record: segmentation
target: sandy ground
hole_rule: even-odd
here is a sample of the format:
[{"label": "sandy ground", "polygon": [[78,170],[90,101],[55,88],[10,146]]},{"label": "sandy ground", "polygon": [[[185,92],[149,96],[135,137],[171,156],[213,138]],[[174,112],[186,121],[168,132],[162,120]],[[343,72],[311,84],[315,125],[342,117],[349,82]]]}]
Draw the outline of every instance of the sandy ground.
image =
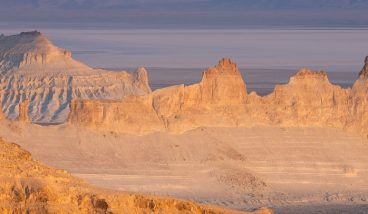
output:
[{"label": "sandy ground", "polygon": [[52,166],[65,169],[95,185],[119,190],[173,196],[244,210],[249,210],[263,206],[273,207],[277,213],[307,213],[368,213],[368,142],[357,136],[333,129],[309,128],[302,128],[283,129],[271,127],[241,128],[201,128],[178,135],[163,133],[157,133],[144,136],[119,135],[114,133],[96,133],[64,125],[52,126],[44,126],[4,122],[0,123],[0,135],[5,139],[19,144],[33,154],[34,158]]}]

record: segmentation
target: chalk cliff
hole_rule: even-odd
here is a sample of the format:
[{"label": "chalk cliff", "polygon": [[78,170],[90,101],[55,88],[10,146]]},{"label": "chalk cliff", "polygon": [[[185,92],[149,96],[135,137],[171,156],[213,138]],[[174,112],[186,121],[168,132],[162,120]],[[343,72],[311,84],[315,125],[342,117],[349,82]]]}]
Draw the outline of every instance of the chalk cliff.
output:
[{"label": "chalk cliff", "polygon": [[0,98],[4,112],[10,118],[16,118],[19,114],[19,104],[23,101],[29,99],[29,117],[32,122],[57,123],[63,122],[67,119],[69,111],[68,107],[72,99],[121,99],[126,96],[131,95],[143,95],[151,92],[148,82],[147,72],[142,68],[131,74],[127,72],[115,72],[98,69],[93,69],[84,64],[73,59],[70,51],[59,48],[55,46],[42,34],[38,32],[27,32],[16,35],[0,37]]},{"label": "chalk cliff", "polygon": [[[71,107],[69,123],[100,130],[139,134],[157,131],[183,132],[194,128],[203,126],[212,127],[216,126],[231,127],[237,126],[272,125],[286,127],[329,127],[340,128],[357,132],[363,135],[368,132],[368,78],[366,77],[367,61],[358,79],[352,88],[344,88],[330,83],[327,74],[322,71],[314,71],[304,68],[291,77],[288,83],[283,85],[277,85],[272,93],[263,97],[253,93],[247,94],[246,86],[236,65],[228,59],[223,59],[214,67],[209,69],[204,72],[200,83],[187,86],[181,85],[160,89],[143,96],[134,96],[118,101],[75,101]],[[97,119],[98,123],[92,121]]]},{"label": "chalk cliff", "polygon": [[[98,213],[175,213],[229,213],[238,214],[247,212],[234,211],[209,205],[203,205],[188,201],[154,196],[148,196],[104,190],[95,188],[90,186],[81,180],[73,177],[65,171],[51,168],[33,160],[30,153],[24,150],[15,144],[6,143],[0,138],[0,213],[28,213],[32,214],[41,213],[79,213],[83,214]],[[259,214],[272,214],[271,210],[264,208],[252,213]]]}]

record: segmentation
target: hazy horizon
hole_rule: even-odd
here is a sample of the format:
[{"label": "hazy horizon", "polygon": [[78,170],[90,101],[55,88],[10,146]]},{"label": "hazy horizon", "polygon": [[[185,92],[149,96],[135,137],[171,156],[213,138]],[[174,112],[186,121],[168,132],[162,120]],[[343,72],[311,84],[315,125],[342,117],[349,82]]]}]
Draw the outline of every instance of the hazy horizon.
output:
[{"label": "hazy horizon", "polygon": [[0,0],[0,21],[16,25],[22,23],[30,27],[70,26],[95,27],[152,28],[178,29],[189,28],[204,29],[208,28],[217,29],[260,27],[335,27],[368,27],[368,17],[366,13],[368,6],[368,0],[247,0],[150,0],[107,0],[103,1],[93,0],[5,0]]},{"label": "hazy horizon", "polygon": [[[260,69],[288,69],[297,70],[305,66],[316,70],[325,70],[331,72],[348,72],[357,73],[362,69],[364,57],[368,55],[368,44],[366,40],[368,33],[368,29],[337,29],[333,30],[329,29],[310,30],[296,29],[258,29],[236,30],[156,30],[86,29],[46,29],[39,29],[57,46],[71,50],[75,58],[93,67],[106,68],[134,68],[142,66],[147,67],[188,68],[204,68],[215,65],[218,60],[224,57],[229,57],[242,68],[247,69],[255,68]],[[0,26],[0,33],[8,35],[35,29],[29,28],[12,28]]]}]

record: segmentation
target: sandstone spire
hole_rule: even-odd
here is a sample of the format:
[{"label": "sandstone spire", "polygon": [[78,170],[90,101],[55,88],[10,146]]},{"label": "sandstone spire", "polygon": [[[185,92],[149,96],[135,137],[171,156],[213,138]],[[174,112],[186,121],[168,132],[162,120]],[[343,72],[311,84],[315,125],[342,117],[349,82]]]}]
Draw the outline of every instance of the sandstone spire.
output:
[{"label": "sandstone spire", "polygon": [[29,116],[28,114],[29,100],[27,99],[25,100],[19,104],[19,113],[18,120],[24,122],[30,122]]},{"label": "sandstone spire", "polygon": [[133,79],[134,77],[133,84],[139,88],[140,88],[146,93],[150,93],[151,91],[151,89],[149,85],[149,81],[148,74],[147,70],[143,67],[139,67],[133,74]]},{"label": "sandstone spire", "polygon": [[246,87],[245,83],[237,66],[237,65],[227,58],[223,58],[215,67],[210,68],[203,73],[202,81],[200,82],[202,94],[202,98],[204,102],[221,104],[226,103],[243,103],[247,94]]},{"label": "sandstone spire", "polygon": [[360,78],[362,78],[367,79],[368,77],[368,55],[365,59],[365,64],[363,68],[359,74]]}]

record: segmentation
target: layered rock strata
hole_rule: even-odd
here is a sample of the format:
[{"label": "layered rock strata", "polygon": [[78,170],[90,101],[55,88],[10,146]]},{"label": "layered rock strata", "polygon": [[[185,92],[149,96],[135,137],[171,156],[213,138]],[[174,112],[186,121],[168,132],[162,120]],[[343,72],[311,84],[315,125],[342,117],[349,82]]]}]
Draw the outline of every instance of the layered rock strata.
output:
[{"label": "layered rock strata", "polygon": [[126,96],[131,95],[143,95],[151,92],[148,82],[147,72],[143,67],[132,74],[125,72],[115,72],[98,69],[93,69],[73,59],[71,55],[71,52],[54,46],[44,35],[38,32],[27,32],[16,35],[0,37],[0,98],[4,112],[10,118],[17,118],[19,114],[19,104],[28,98],[29,102],[29,117],[32,122],[43,123],[58,123],[63,122],[67,119],[69,111],[68,107],[72,99],[121,99]]},{"label": "layered rock strata", "polygon": [[302,69],[289,79],[289,83],[282,85],[277,85],[272,93],[263,97],[253,93],[247,94],[246,86],[236,65],[228,59],[222,59],[217,66],[210,68],[204,72],[200,83],[187,86],[183,85],[174,86],[157,90],[147,95],[127,97],[119,101],[97,101],[75,100],[71,106],[70,123],[76,125],[104,131],[113,131],[127,133],[142,134],[157,131],[181,132],[203,126],[211,127],[218,126],[229,127],[263,125],[271,125],[287,127],[334,127],[354,131],[366,136],[368,132],[368,91],[367,62],[352,88],[344,88],[331,84],[326,73],[322,71],[314,71],[307,69]]}]

